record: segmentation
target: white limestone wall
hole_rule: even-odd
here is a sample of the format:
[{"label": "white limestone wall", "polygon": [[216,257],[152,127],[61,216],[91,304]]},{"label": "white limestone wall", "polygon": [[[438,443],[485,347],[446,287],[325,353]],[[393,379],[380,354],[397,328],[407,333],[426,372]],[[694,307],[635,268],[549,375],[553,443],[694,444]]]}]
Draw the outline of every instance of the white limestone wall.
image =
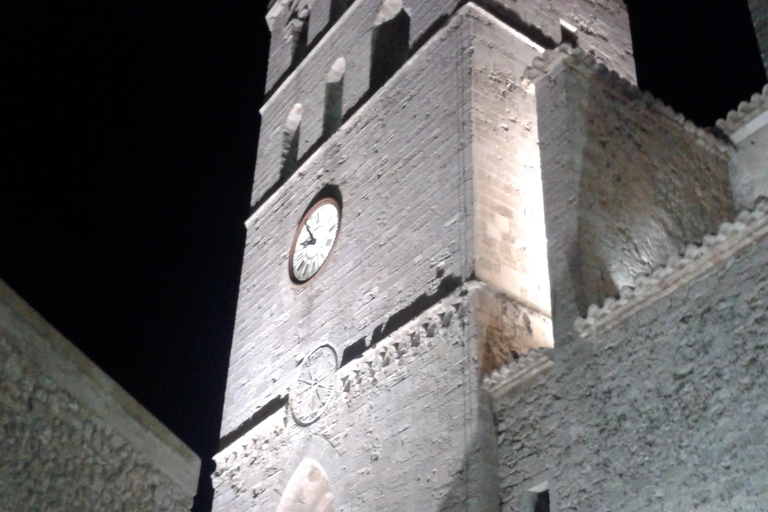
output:
[{"label": "white limestone wall", "polygon": [[368,510],[383,512],[467,510],[489,512],[497,510],[496,447],[489,397],[478,385],[473,285],[461,289],[414,319],[336,372],[334,397],[322,416],[310,426],[298,426],[287,408],[283,408],[247,433],[215,457],[217,468],[214,478],[215,500],[213,510],[218,512],[275,511],[290,480],[302,461],[308,458],[319,463],[326,475],[333,498],[333,509],[338,512]]},{"label": "white limestone wall", "polygon": [[[470,275],[473,262],[471,197],[472,185],[469,102],[471,97],[468,25],[459,17],[443,33],[428,44],[383,88],[294,174],[249,221],[222,426],[222,436],[234,430],[274,397],[284,394],[299,359],[322,343],[332,344],[340,355],[347,346],[363,338],[369,342],[400,319],[410,320],[409,306],[449,290]],[[288,275],[288,254],[298,222],[311,201],[327,185],[339,187],[344,209],[337,244],[320,274],[301,287],[294,284]]]},{"label": "white limestone wall", "polygon": [[[360,0],[350,3],[339,20],[332,25],[329,16],[330,0],[320,0],[316,2],[293,2],[299,5],[308,4],[308,26],[311,51],[296,68],[290,71],[291,56],[284,32],[290,13],[288,0],[280,0],[272,9],[280,12],[270,23],[272,30],[267,87],[269,97],[260,111],[262,119],[251,204],[257,205],[280,179],[283,128],[290,110],[298,103],[304,108],[298,154],[300,159],[316,149],[323,136],[322,129],[325,92],[325,76],[336,59],[343,57],[347,64],[343,88],[343,115],[359,107],[372,92],[370,85],[372,33],[377,15],[382,6],[382,0]],[[485,0],[478,3],[539,43],[552,48],[561,41],[560,19],[579,29],[579,44],[599,60],[616,69],[631,81],[635,81],[634,64],[627,12],[623,2],[615,0],[588,1],[580,0],[542,2],[538,0]],[[404,0],[402,4],[410,19],[408,44],[413,54],[466,2],[456,0]],[[400,83],[400,89],[405,91],[408,87]]]}]

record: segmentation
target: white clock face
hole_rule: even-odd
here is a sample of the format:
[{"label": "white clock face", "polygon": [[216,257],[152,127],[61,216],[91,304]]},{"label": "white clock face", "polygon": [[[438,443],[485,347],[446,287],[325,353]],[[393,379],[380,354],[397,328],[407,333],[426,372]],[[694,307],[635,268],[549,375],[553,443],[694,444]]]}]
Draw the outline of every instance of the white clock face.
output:
[{"label": "white clock face", "polygon": [[339,210],[335,201],[326,199],[320,202],[308,212],[299,228],[299,232],[295,241],[290,263],[292,276],[297,282],[305,282],[316,274],[326,260],[336,240],[340,219]]}]

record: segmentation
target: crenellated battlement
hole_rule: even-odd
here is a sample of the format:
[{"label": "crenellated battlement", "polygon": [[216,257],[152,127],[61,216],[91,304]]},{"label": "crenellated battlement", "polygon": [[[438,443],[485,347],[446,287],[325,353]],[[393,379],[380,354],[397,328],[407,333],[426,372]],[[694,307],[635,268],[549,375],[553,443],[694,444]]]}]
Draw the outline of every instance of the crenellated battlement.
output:
[{"label": "crenellated battlement", "polygon": [[[260,110],[262,121],[251,206],[255,206],[281,184],[281,172],[285,170],[286,155],[283,149],[282,133],[291,109],[296,105],[303,106],[300,134],[296,142],[296,158],[300,161],[316,150],[332,134],[327,128],[328,111],[333,107],[342,121],[347,119],[380,88],[465,5],[473,5],[491,13],[510,27],[546,48],[551,48],[566,39],[576,42],[609,66],[618,70],[630,81],[636,80],[626,6],[619,0],[597,3],[579,0],[573,2],[529,0],[523,2],[506,0],[480,0],[476,4],[462,0],[317,0],[277,0],[271,7],[268,21],[272,34],[266,91],[268,98]],[[337,103],[329,103],[327,92],[329,71],[340,57],[346,62],[342,81],[338,83]]]},{"label": "crenellated battlement", "polygon": [[759,93],[755,93],[749,101],[741,102],[736,110],[729,112],[725,118],[717,121],[716,126],[737,146],[731,166],[731,178],[736,204],[742,208],[751,208],[755,200],[761,196],[768,196],[768,175],[765,171],[768,161],[765,152],[765,148],[768,143],[768,85]]}]

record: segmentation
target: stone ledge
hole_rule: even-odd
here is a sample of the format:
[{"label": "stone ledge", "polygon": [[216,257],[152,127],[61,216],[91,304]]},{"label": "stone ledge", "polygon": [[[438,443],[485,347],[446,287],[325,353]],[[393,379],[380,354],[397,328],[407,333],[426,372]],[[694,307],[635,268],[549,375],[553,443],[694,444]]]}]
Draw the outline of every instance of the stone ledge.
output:
[{"label": "stone ledge", "polygon": [[618,299],[612,298],[606,299],[602,307],[594,304],[589,307],[586,318],[577,318],[574,322],[574,330],[583,338],[608,330],[632,316],[645,307],[695,279],[710,269],[734,256],[742,249],[758,239],[768,236],[768,198],[761,198],[756,203],[754,210],[741,212],[733,222],[724,222],[716,235],[705,235],[702,245],[689,244],[683,255],[673,255],[664,266],[647,275],[636,278],[633,287],[625,286],[620,290]]},{"label": "stone ledge", "polygon": [[497,399],[509,394],[512,390],[536,376],[552,368],[554,364],[554,348],[543,347],[531,350],[525,355],[494,371],[483,379],[482,386]]},{"label": "stone ledge", "polygon": [[524,73],[523,87],[528,88],[556,69],[561,63],[565,63],[583,72],[593,74],[609,86],[623,92],[633,99],[677,124],[694,137],[699,144],[714,152],[730,156],[734,153],[734,148],[727,140],[723,140],[715,135],[697,126],[682,114],[677,112],[647,91],[642,91],[624,77],[597,60],[593,55],[587,53],[579,47],[575,48],[567,44],[562,44],[553,50],[547,50],[541,57],[537,57]]},{"label": "stone ledge", "polygon": [[458,291],[437,304],[406,324],[380,343],[366,350],[360,358],[339,369],[337,381],[338,390],[343,396],[363,391],[385,381],[387,376],[397,371],[402,365],[406,364],[423,353],[435,347],[444,332],[456,321],[463,322],[469,310],[468,293],[463,293],[474,287],[474,283],[469,283]]},{"label": "stone ledge", "polygon": [[764,126],[768,125],[768,120],[763,116],[768,110],[768,85],[766,85],[760,93],[753,94],[749,101],[744,101],[739,104],[737,109],[731,111],[727,114],[726,118],[717,120],[716,126],[726,134],[734,143],[738,143],[748,136]]}]

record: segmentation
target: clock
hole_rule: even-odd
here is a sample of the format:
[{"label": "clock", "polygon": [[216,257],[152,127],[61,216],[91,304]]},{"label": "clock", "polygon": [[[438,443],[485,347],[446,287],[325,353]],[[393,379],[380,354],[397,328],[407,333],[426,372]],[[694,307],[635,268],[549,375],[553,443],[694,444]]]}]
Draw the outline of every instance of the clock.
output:
[{"label": "clock", "polygon": [[308,425],[317,420],[324,411],[331,399],[334,388],[334,379],[338,364],[335,350],[330,345],[323,345],[314,350],[303,362],[297,379],[289,393],[289,401],[292,414],[297,423],[301,425]]},{"label": "clock", "polygon": [[289,271],[291,279],[297,283],[304,283],[313,277],[324,264],[336,242],[340,223],[340,209],[338,203],[333,199],[327,198],[321,200],[314,204],[302,219],[297,229],[289,257]]}]

